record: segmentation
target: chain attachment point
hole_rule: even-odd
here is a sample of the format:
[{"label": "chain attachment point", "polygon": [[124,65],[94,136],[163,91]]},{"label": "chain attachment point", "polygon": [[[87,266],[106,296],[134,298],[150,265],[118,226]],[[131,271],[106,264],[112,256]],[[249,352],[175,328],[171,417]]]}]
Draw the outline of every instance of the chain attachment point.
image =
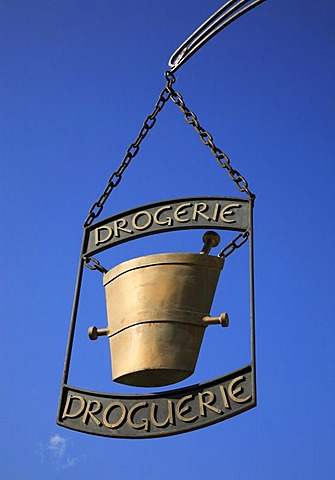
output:
[{"label": "chain attachment point", "polygon": [[[84,261],[85,266],[91,270],[97,270],[102,273],[104,274],[108,272],[108,270],[100,264],[100,262],[96,259],[92,257],[86,257],[85,256]],[[94,263],[92,264],[88,263],[90,262]]]},{"label": "chain attachment point", "polygon": [[241,233],[234,238],[231,242],[222,249],[218,256],[222,258],[226,258],[231,254],[237,249],[241,247],[248,239],[250,235],[250,231],[246,231],[242,233]]}]

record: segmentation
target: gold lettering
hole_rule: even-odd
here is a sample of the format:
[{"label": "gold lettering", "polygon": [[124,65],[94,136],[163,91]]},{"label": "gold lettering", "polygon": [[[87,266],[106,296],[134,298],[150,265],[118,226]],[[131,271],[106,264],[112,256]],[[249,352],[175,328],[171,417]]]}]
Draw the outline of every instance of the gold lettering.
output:
[{"label": "gold lettering", "polygon": [[168,400],[168,412],[167,416],[165,420],[161,422],[156,421],[156,416],[158,405],[154,403],[151,404],[150,416],[152,424],[157,427],[164,427],[168,425],[169,424],[174,425],[174,417],[173,402],[170,400]]},{"label": "gold lettering", "polygon": [[[112,402],[112,403],[108,405],[104,411],[103,416],[103,424],[108,428],[114,429],[119,427],[124,421],[126,419],[127,411],[126,407],[125,406],[122,402]],[[110,412],[118,406],[121,410],[121,414],[119,420],[113,423],[108,422]]]},{"label": "gold lettering", "polygon": [[224,407],[228,409],[231,409],[229,402],[224,386],[220,385],[220,391],[222,396]]},{"label": "gold lettering", "polygon": [[222,209],[220,216],[221,221],[225,222],[226,223],[234,223],[237,221],[233,219],[227,219],[226,216],[229,215],[235,215],[235,212],[230,209],[237,208],[239,208],[243,205],[235,203],[234,203],[228,205]]},{"label": "gold lettering", "polygon": [[166,225],[171,226],[173,221],[171,217],[166,217],[164,221],[159,220],[159,215],[164,211],[166,211],[172,209],[172,206],[170,205],[166,206],[164,206],[158,209],[157,210],[154,214],[154,222],[159,225]]},{"label": "gold lettering", "polygon": [[238,377],[231,381],[228,387],[228,393],[230,398],[235,402],[240,403],[244,403],[251,399],[251,394],[246,397],[236,397],[236,395],[242,392],[243,392],[243,387],[241,387],[235,388],[236,384],[238,383],[246,380],[244,376],[243,375]]},{"label": "gold lettering", "polygon": [[[152,223],[152,217],[150,213],[146,211],[140,211],[135,214],[132,219],[132,225],[135,229],[140,230],[144,230],[148,228]],[[146,216],[147,218],[146,224],[145,222],[144,225],[138,225],[136,220],[142,216]]]},{"label": "gold lettering", "polygon": [[184,415],[190,411],[192,409],[191,406],[184,406],[182,405],[188,401],[193,399],[193,395],[191,394],[183,397],[179,400],[176,406],[176,414],[178,418],[179,419],[184,422],[191,422],[197,419],[199,417],[196,415],[192,417],[185,417]]},{"label": "gold lettering", "polygon": [[[81,415],[85,408],[86,404],[86,402],[84,398],[80,396],[73,395],[69,395],[67,398],[66,402],[62,416],[62,419],[69,418],[75,418]],[[69,413],[71,409],[73,399],[74,400],[79,400],[80,403],[79,410],[74,413]]]},{"label": "gold lettering", "polygon": [[127,221],[123,218],[122,218],[115,221],[114,222],[114,231],[115,237],[119,237],[119,230],[121,230],[127,233],[132,234],[133,232],[132,230],[125,228],[127,225]]},{"label": "gold lettering", "polygon": [[185,203],[180,205],[175,209],[174,216],[175,220],[181,223],[187,222],[191,219],[187,218],[185,218],[183,219],[179,217],[188,214],[188,211],[184,208],[190,207],[193,205],[190,203]]},{"label": "gold lettering", "polygon": [[144,419],[143,418],[141,423],[135,423],[133,419],[133,415],[141,408],[143,407],[147,407],[149,405],[145,402],[140,402],[138,403],[133,405],[129,410],[128,417],[127,421],[130,426],[135,429],[143,429],[147,431],[149,431],[149,420],[145,418]]},{"label": "gold lettering", "polygon": [[[93,415],[100,412],[102,408],[102,404],[98,401],[94,400],[89,400],[82,421],[85,424],[89,423],[88,422],[90,416],[96,424],[96,425],[101,426],[102,424],[100,420],[96,417]],[[96,406],[95,410],[94,406]]]},{"label": "gold lettering", "polygon": [[[208,390],[210,391],[199,392],[198,396],[199,400],[199,407],[200,415],[203,416],[207,416],[205,409],[205,407],[209,409],[218,414],[222,414],[223,412],[218,408],[212,405],[213,402],[215,402],[215,395],[212,391]],[[206,402],[204,399],[205,396],[209,396],[209,398]]]},{"label": "gold lettering", "polygon": [[218,203],[216,203],[215,206],[212,218],[213,221],[217,221],[220,207],[220,204]]},{"label": "gold lettering", "polygon": [[[110,226],[106,225],[102,226],[95,229],[95,245],[100,245],[98,244],[104,243],[111,239],[113,235],[113,231]],[[102,230],[106,230],[107,231],[107,235],[106,236],[102,238],[101,233]]]},{"label": "gold lettering", "polygon": [[210,217],[204,214],[203,212],[208,210],[208,206],[206,203],[202,202],[200,203],[196,203],[194,206],[193,215],[192,219],[195,221],[199,220],[198,219],[198,215],[200,215],[207,220],[209,220]]}]

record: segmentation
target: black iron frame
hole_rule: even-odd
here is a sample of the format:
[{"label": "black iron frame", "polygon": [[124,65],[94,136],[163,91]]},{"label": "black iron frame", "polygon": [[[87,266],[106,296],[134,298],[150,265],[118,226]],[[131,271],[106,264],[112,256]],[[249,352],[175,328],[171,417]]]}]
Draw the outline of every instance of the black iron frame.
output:
[{"label": "black iron frame", "polygon": [[[220,377],[201,384],[197,384],[184,388],[146,395],[137,394],[131,395],[121,395],[110,393],[92,392],[68,385],[68,380],[78,313],[79,303],[87,250],[88,239],[91,229],[96,227],[97,223],[84,228],[83,237],[78,269],[70,326],[64,364],[63,374],[57,418],[57,424],[64,427],[87,433],[104,436],[122,438],[147,438],[172,435],[187,432],[219,422],[241,413],[256,406],[257,401],[256,394],[256,338],[255,325],[254,248],[253,221],[253,199],[234,199],[249,203],[249,219],[248,223],[249,239],[249,258],[250,324],[251,358],[250,363],[235,372],[231,372]],[[249,402],[219,417],[205,419],[200,423],[186,425],[182,428],[172,428],[157,432],[144,432],[140,430],[128,431],[124,434],[111,430],[102,432],[93,424],[93,428],[78,421],[65,422],[62,415],[68,392],[74,391],[95,397],[102,397],[112,400],[118,399],[129,400],[140,400],[144,398],[157,401],[183,395],[188,392],[194,392],[225,381],[240,370],[249,374],[251,398]],[[181,229],[186,230],[197,227],[195,225],[187,226],[184,223]],[[224,200],[231,199],[231,197],[215,197]],[[160,232],[154,231],[143,235],[151,235]],[[221,229],[232,230],[226,227],[215,227]],[[105,223],[109,219],[105,219],[98,224]]]}]

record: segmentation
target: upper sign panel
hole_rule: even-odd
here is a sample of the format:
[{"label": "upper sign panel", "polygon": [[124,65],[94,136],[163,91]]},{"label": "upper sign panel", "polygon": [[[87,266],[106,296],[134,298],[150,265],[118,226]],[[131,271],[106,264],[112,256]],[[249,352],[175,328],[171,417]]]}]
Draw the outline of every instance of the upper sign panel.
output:
[{"label": "upper sign panel", "polygon": [[181,229],[220,229],[240,231],[246,231],[250,226],[250,201],[246,199],[227,197],[191,197],[164,201],[139,207],[117,214],[88,227],[86,231],[85,248],[85,255],[91,255],[121,243],[138,238],[143,236]]}]

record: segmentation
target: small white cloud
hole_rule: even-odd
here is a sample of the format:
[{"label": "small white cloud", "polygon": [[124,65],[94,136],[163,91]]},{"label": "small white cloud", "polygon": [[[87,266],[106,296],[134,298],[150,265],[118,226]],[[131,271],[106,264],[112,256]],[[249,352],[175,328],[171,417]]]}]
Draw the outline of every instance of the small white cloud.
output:
[{"label": "small white cloud", "polygon": [[63,437],[58,434],[54,434],[56,435],[51,436],[47,444],[39,444],[37,453],[40,455],[41,461],[42,463],[47,459],[58,468],[69,468],[75,466],[80,459],[80,457],[73,457],[68,453],[69,447],[69,443],[66,438]]},{"label": "small white cloud", "polygon": [[66,451],[67,445],[67,440],[59,435],[57,434],[53,436],[52,436],[49,441],[48,448],[55,457],[60,458],[64,456]]}]

